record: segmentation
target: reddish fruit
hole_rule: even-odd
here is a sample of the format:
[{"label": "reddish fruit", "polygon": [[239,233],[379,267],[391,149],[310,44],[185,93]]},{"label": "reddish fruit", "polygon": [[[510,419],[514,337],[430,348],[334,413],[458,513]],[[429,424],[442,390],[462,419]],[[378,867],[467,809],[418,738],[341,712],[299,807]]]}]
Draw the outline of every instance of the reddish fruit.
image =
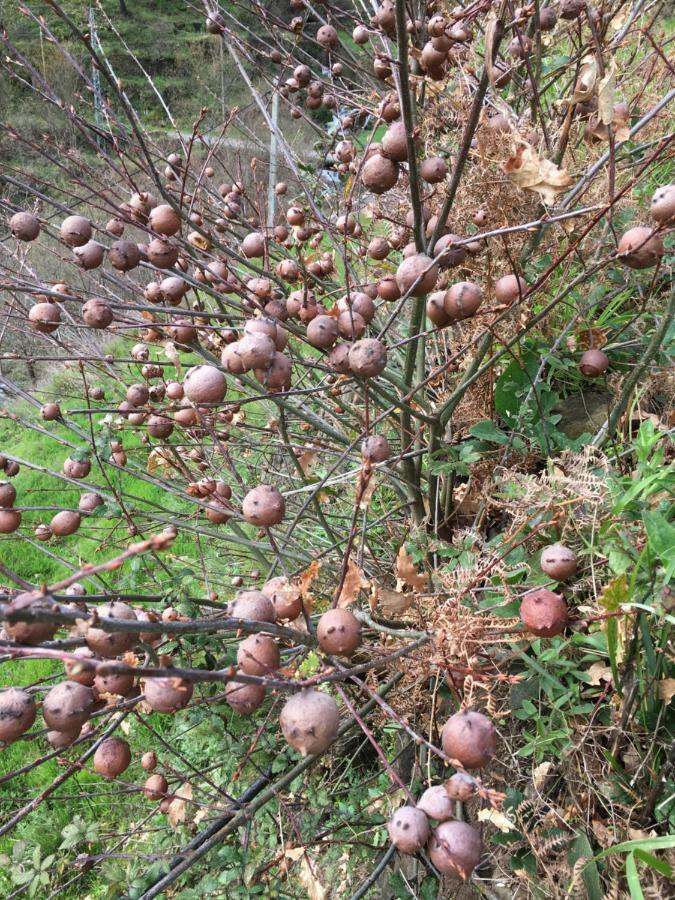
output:
[{"label": "reddish fruit", "polygon": [[473,871],[480,862],[483,849],[482,841],[479,832],[473,826],[461,821],[448,821],[441,824],[433,831],[428,846],[429,857],[436,868],[443,874],[456,874],[464,880],[468,879]]},{"label": "reddish fruit", "polygon": [[280,664],[280,654],[279,649],[275,641],[267,635],[251,634],[239,644],[237,655],[237,665],[242,672],[251,675],[266,675],[278,668]]},{"label": "reddish fruit", "polygon": [[27,692],[21,689],[13,687],[8,687],[0,691],[0,746],[6,746],[28,730],[34,723],[36,716],[36,706],[33,697]]},{"label": "reddish fruit", "polygon": [[54,686],[44,697],[42,711],[45,722],[51,729],[62,732],[72,732],[80,729],[90,717],[95,701],[94,694],[91,688],[72,681],[66,681]]},{"label": "reddish fruit", "polygon": [[574,551],[559,543],[557,543],[542,549],[540,561],[542,571],[550,577],[558,581],[566,580],[575,574],[577,570],[577,557]]},{"label": "reddish fruit", "polygon": [[450,799],[465,802],[469,800],[474,794],[476,787],[476,782],[474,778],[466,773],[462,772],[455,772],[445,784],[444,788]]},{"label": "reddish fruit", "polygon": [[143,685],[145,701],[153,711],[164,713],[174,713],[187,706],[192,696],[193,690],[193,683],[177,677],[161,677],[159,678],[146,678]]},{"label": "reddish fruit", "polygon": [[321,691],[308,689],[299,692],[287,700],[280,715],[280,723],[283,734],[287,742],[304,755],[325,752],[337,735],[339,724],[339,710],[332,697]]},{"label": "reddish fruit", "polygon": [[274,606],[270,598],[264,593],[258,590],[239,591],[230,607],[229,614],[236,618],[244,619],[263,622],[271,622],[275,621],[275,617]]},{"label": "reddish fruit", "polygon": [[453,818],[454,812],[453,805],[444,785],[438,785],[427,788],[418,801],[417,808],[421,810],[431,818],[441,822]]},{"label": "reddish fruit", "polygon": [[602,351],[596,348],[591,348],[582,355],[579,364],[579,368],[583,375],[594,378],[600,376],[606,372],[609,366],[609,357]]},{"label": "reddish fruit", "polygon": [[258,709],[263,702],[265,697],[265,687],[259,684],[244,683],[233,680],[227,683],[225,689],[225,700],[231,708],[242,715],[251,715]]},{"label": "reddish fruit", "polygon": [[445,724],[442,731],[442,747],[447,756],[458,761],[467,769],[475,769],[484,767],[491,759],[496,751],[497,737],[493,723],[485,715],[472,710],[466,709],[453,715]]},{"label": "reddish fruit", "polygon": [[112,737],[103,741],[98,747],[94,756],[94,769],[101,776],[111,779],[119,775],[127,769],[131,762],[131,753],[129,745],[124,739]]},{"label": "reddish fruit", "polygon": [[526,593],[521,601],[520,617],[527,631],[539,637],[551,637],[561,634],[566,628],[569,618],[566,602],[562,596],[544,588],[539,588]]},{"label": "reddish fruit", "polygon": [[352,612],[346,609],[335,608],[328,611],[321,616],[317,625],[317,637],[320,648],[326,653],[338,655],[350,655],[357,649],[361,642],[361,625]]},{"label": "reddish fruit", "polygon": [[242,506],[242,513],[245,520],[251,524],[260,527],[268,527],[280,524],[285,514],[285,501],[278,489],[269,485],[261,485],[248,492],[244,498]]},{"label": "reddish fruit", "polygon": [[650,228],[643,226],[638,226],[628,230],[620,239],[617,250],[619,259],[631,268],[640,269],[656,266],[665,251],[662,238],[658,234],[654,234]]},{"label": "reddish fruit", "polygon": [[[105,631],[104,629],[93,626],[88,628],[85,637],[88,646],[96,655],[112,658],[123,653],[133,647],[139,636],[137,632],[117,631]],[[113,601],[100,605],[97,609],[99,617],[119,620],[127,622],[132,621],[137,621],[136,613],[129,605],[121,601]]]},{"label": "reddish fruit", "polygon": [[427,816],[422,809],[406,805],[397,810],[390,819],[387,827],[390,839],[394,845],[400,852],[408,854],[415,854],[426,844],[429,838],[430,829]]}]

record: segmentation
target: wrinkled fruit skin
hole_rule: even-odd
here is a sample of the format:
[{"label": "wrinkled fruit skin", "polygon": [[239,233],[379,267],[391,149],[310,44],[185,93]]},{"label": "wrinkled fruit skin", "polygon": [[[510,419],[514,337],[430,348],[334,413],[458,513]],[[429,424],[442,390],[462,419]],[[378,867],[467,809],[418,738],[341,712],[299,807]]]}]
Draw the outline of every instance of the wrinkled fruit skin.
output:
[{"label": "wrinkled fruit skin", "polygon": [[442,749],[450,758],[458,760],[466,769],[476,769],[484,767],[495,754],[497,743],[496,731],[493,724],[484,714],[470,710],[464,710],[455,714],[445,723],[442,733]]},{"label": "wrinkled fruit skin", "polygon": [[445,784],[444,788],[450,799],[465,802],[469,800],[474,794],[476,785],[475,779],[471,776],[462,772],[457,772],[451,776]]},{"label": "wrinkled fruit skin", "polygon": [[192,683],[178,678],[170,678],[149,678],[145,680],[144,686],[145,702],[155,711],[165,713],[174,713],[188,705],[194,689]]},{"label": "wrinkled fruit skin", "polygon": [[0,747],[9,744],[30,728],[36,719],[36,706],[33,697],[25,691],[14,687],[10,687],[0,691]]},{"label": "wrinkled fruit skin", "polygon": [[449,821],[441,824],[433,832],[428,845],[428,850],[431,861],[442,874],[456,874],[464,880],[468,879],[480,861],[482,853],[482,841],[479,833],[473,826],[461,821]]},{"label": "wrinkled fruit skin", "polygon": [[114,737],[105,740],[99,745],[94,756],[94,769],[100,775],[106,778],[114,778],[126,770],[131,762],[131,752],[128,743],[122,739]]},{"label": "wrinkled fruit skin", "polygon": [[526,630],[538,637],[550,637],[561,634],[567,626],[569,618],[566,602],[562,596],[544,588],[526,592],[521,603],[520,616]]},{"label": "wrinkled fruit skin", "polygon": [[336,738],[339,725],[339,711],[337,705],[331,696],[323,692],[309,689],[302,691],[292,696],[283,707],[280,717],[280,724],[285,740],[304,755],[324,752]]},{"label": "wrinkled fruit skin", "polygon": [[390,839],[396,848],[402,853],[413,854],[419,851],[428,841],[430,832],[429,822],[426,815],[421,809],[411,806],[403,806],[393,814],[387,826]]}]

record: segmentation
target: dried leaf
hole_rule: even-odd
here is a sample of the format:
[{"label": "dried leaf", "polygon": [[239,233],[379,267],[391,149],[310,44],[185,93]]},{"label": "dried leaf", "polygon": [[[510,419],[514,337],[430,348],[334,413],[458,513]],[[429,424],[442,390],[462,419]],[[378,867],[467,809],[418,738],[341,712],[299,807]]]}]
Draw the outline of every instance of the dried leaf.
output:
[{"label": "dried leaf", "polygon": [[582,61],[572,98],[573,103],[585,102],[591,98],[594,93],[598,75],[598,63],[594,55],[587,55]]},{"label": "dried leaf", "polygon": [[191,784],[188,781],[179,788],[169,806],[168,813],[168,820],[171,827],[175,830],[179,824],[186,820],[186,802],[192,800],[193,792]]},{"label": "dried leaf", "polygon": [[487,822],[497,827],[501,831],[505,833],[512,831],[516,831],[516,825],[502,812],[498,810],[490,808],[486,808],[479,811],[477,817],[480,822]]},{"label": "dried leaf", "polygon": [[179,376],[181,372],[181,361],[180,356],[174,343],[170,341],[167,341],[164,346],[164,351],[166,356],[173,364]]},{"label": "dried leaf", "polygon": [[[377,486],[377,480],[374,472],[371,471],[365,487],[359,486],[360,499],[359,500],[359,507],[361,511],[365,511],[369,507],[372,497]],[[363,472],[360,477],[363,478]]]},{"label": "dried leaf", "polygon": [[368,582],[364,577],[363,572],[357,564],[350,558],[348,562],[348,566],[347,571],[338,600],[337,605],[340,608],[346,607],[356,600],[362,588],[368,586]]},{"label": "dried leaf", "polygon": [[549,761],[545,761],[536,767],[533,772],[533,781],[535,789],[540,790],[545,783],[548,773],[554,764]]},{"label": "dried leaf", "polygon": [[301,596],[303,601],[303,605],[307,613],[311,614],[313,607],[313,599],[310,594],[310,588],[313,582],[317,577],[321,567],[321,563],[317,560],[313,560],[305,571],[298,577],[297,584]]},{"label": "dried leaf", "polygon": [[675,694],[675,678],[669,678],[659,681],[658,686],[659,697],[668,704]]},{"label": "dried leaf", "polygon": [[413,563],[412,558],[405,548],[405,545],[401,545],[396,560],[396,573],[398,582],[403,583],[396,586],[409,585],[414,591],[422,592],[427,589],[428,581],[428,575],[425,573],[418,573]]},{"label": "dried leaf", "polygon": [[387,616],[393,616],[407,611],[413,603],[414,595],[410,593],[405,593],[389,590],[373,584],[369,599],[371,611],[378,607],[383,614]]},{"label": "dried leaf", "polygon": [[600,662],[595,662],[586,671],[589,677],[589,683],[593,685],[599,685],[603,682],[612,682],[612,672],[610,667]]},{"label": "dried leaf", "polygon": [[615,104],[613,112],[613,122],[615,138],[617,142],[622,142],[627,141],[630,137],[630,116],[628,110],[623,105]]},{"label": "dried leaf", "polygon": [[491,9],[486,19],[484,45],[484,61],[486,70],[490,84],[494,87],[496,79],[500,73],[495,69],[494,62],[494,44],[497,26],[497,16],[495,11]]},{"label": "dried leaf", "polygon": [[309,477],[315,467],[319,456],[318,451],[314,450],[306,450],[298,459],[298,463],[304,475]]},{"label": "dried leaf", "polygon": [[560,168],[550,161],[539,157],[535,149],[528,143],[524,141],[518,141],[514,153],[507,161],[504,166],[504,170],[512,182],[524,189],[537,192],[545,203],[552,205],[555,201],[556,194],[564,190],[572,184],[573,180],[565,170]]},{"label": "dried leaf", "polygon": [[304,853],[301,860],[299,878],[300,883],[307,893],[308,900],[325,900],[328,896],[328,891],[319,881],[314,872],[314,868],[307,853]]},{"label": "dried leaf", "polygon": [[607,125],[613,122],[614,118],[615,88],[616,90],[616,67],[613,59],[609,69],[598,85],[598,114],[600,121]]}]

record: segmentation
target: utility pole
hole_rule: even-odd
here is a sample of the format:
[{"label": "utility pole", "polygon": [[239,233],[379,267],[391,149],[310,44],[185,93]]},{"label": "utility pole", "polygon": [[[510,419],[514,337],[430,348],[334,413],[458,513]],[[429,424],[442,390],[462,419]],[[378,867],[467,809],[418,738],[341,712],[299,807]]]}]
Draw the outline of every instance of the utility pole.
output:
[{"label": "utility pole", "polygon": [[[103,150],[104,144],[101,133],[103,126],[103,118],[102,113],[103,103],[100,79],[100,73],[94,60],[92,63],[92,75],[94,111],[95,123],[99,133],[95,137],[100,150]],[[88,14],[89,26],[90,40],[92,48],[96,53],[100,55],[100,45],[97,34],[94,8],[90,5]]]},{"label": "utility pole", "polygon": [[276,207],[276,193],[275,189],[277,181],[277,166],[278,146],[277,135],[279,111],[279,81],[277,80],[274,87],[272,101],[272,115],[271,113],[272,126],[270,136],[269,159],[268,195],[267,214],[267,224],[269,228],[273,227]]}]

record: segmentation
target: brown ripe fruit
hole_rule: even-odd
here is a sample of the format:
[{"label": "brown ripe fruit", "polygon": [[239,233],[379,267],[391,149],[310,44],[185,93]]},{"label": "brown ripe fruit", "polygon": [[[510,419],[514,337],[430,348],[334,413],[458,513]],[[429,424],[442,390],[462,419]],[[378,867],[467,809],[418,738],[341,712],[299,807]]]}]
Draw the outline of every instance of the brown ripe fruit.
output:
[{"label": "brown ripe fruit", "polygon": [[155,232],[162,235],[169,236],[175,235],[179,230],[181,221],[177,212],[169,204],[162,204],[153,208],[150,213],[148,223],[150,228]]},{"label": "brown ripe fruit", "polygon": [[27,242],[33,241],[38,237],[40,230],[40,224],[37,218],[33,215],[27,212],[18,212],[11,217],[9,223],[10,229],[12,234],[16,239]]},{"label": "brown ripe fruit", "polygon": [[121,738],[111,737],[103,741],[98,747],[94,755],[94,770],[103,777],[111,779],[121,774],[128,768],[131,762],[131,751],[128,743]]},{"label": "brown ripe fruit", "polygon": [[72,535],[79,529],[81,522],[81,516],[79,512],[68,510],[63,510],[55,515],[50,522],[50,527],[54,536],[59,537],[63,537]]},{"label": "brown ripe fruit", "polygon": [[317,639],[320,647],[324,652],[335,655],[348,656],[352,654],[361,643],[361,625],[352,612],[347,609],[335,608],[327,611],[320,618],[317,625]]},{"label": "brown ripe fruit", "polygon": [[333,698],[322,691],[307,689],[293,695],[286,702],[280,715],[280,723],[283,735],[286,741],[303,755],[322,753],[329,747],[337,735],[340,720],[338,707]]},{"label": "brown ripe fruit", "polygon": [[127,401],[135,407],[145,406],[149,399],[149,391],[147,385],[142,383],[131,384],[127,389],[126,394]]},{"label": "brown ripe fruit", "polygon": [[12,509],[0,509],[0,534],[7,534],[14,533],[20,526],[22,517],[20,512]]},{"label": "brown ripe fruit", "polygon": [[338,310],[342,313],[352,311],[356,313],[367,323],[371,322],[376,312],[373,300],[366,292],[357,292],[349,295],[345,295],[338,301],[337,306]]},{"label": "brown ripe fruit", "polygon": [[113,312],[107,302],[99,298],[92,298],[85,303],[82,308],[82,318],[87,326],[97,329],[104,329],[110,325],[113,320]]},{"label": "brown ripe fruit", "polygon": [[52,333],[58,328],[61,321],[60,313],[60,309],[56,304],[47,302],[40,302],[33,305],[29,311],[28,316],[28,320],[30,325],[33,330],[43,333]]},{"label": "brown ripe fruit", "polygon": [[147,421],[147,426],[149,434],[153,437],[160,439],[168,438],[173,431],[174,425],[171,419],[162,415],[150,415]]},{"label": "brown ripe fruit", "polygon": [[75,459],[68,457],[63,464],[63,471],[66,476],[76,479],[85,478],[87,477],[91,469],[91,463],[89,459]]},{"label": "brown ripe fruit", "polygon": [[406,805],[397,810],[392,816],[387,826],[390,839],[394,845],[401,853],[414,854],[424,847],[429,838],[430,830],[428,819],[424,811],[416,807]]},{"label": "brown ripe fruit", "polygon": [[609,357],[602,351],[596,348],[592,348],[583,353],[579,363],[579,368],[583,375],[593,378],[598,377],[605,373],[609,366]]},{"label": "brown ripe fruit", "polygon": [[112,236],[117,237],[121,237],[124,231],[124,222],[118,218],[112,217],[106,224],[105,228],[106,232]]},{"label": "brown ripe fruit", "polygon": [[81,728],[78,728],[71,731],[64,732],[56,730],[52,730],[48,731],[46,738],[49,744],[55,749],[62,749],[72,744],[80,735]]},{"label": "brown ripe fruit", "polygon": [[392,123],[387,130],[384,135],[381,142],[381,155],[395,162],[400,162],[407,161],[408,157],[408,150],[405,124],[401,121]]},{"label": "brown ripe fruit", "polygon": [[270,636],[258,634],[251,634],[239,644],[237,655],[237,667],[246,674],[264,676],[277,669],[280,664],[280,653],[277,644]]},{"label": "brown ripe fruit", "polygon": [[185,395],[189,400],[195,403],[221,403],[226,393],[226,382],[225,375],[216,367],[208,365],[199,365],[192,368],[186,373],[183,383]]},{"label": "brown ripe fruit", "polygon": [[448,167],[446,161],[440,157],[432,157],[423,161],[420,166],[420,176],[429,183],[434,184],[442,182],[446,178],[448,171]]},{"label": "brown ripe fruit", "polygon": [[70,659],[64,662],[65,673],[68,679],[89,687],[93,686],[96,675],[93,652],[87,647],[77,647],[72,654],[78,658],[76,660]]},{"label": "brown ripe fruit", "polygon": [[292,584],[286,576],[278,576],[263,584],[263,593],[270,598],[273,606],[275,619],[279,621],[286,620],[294,620],[302,611],[302,596],[298,587]]},{"label": "brown ripe fruit", "polygon": [[[45,641],[51,640],[58,628],[58,624],[45,621],[18,621],[5,621],[4,628],[10,639],[18,643],[30,645],[37,645]],[[53,601],[36,592],[24,592],[11,599],[7,613],[33,609],[50,609],[54,606]],[[5,513],[10,514],[14,510],[5,510],[0,516]]]},{"label": "brown ripe fruit", "polygon": [[657,188],[651,200],[650,207],[650,214],[653,219],[660,224],[666,224],[675,218],[675,183]]},{"label": "brown ripe fruit", "polygon": [[447,821],[439,825],[432,833],[428,846],[429,857],[436,868],[443,874],[455,874],[464,880],[468,879],[473,871],[480,862],[483,850],[481,837],[476,828],[462,821]]},{"label": "brown ripe fruit", "polygon": [[43,405],[40,411],[42,418],[46,421],[53,421],[57,419],[61,416],[61,411],[58,403],[52,402]]},{"label": "brown ripe fruit", "polygon": [[225,689],[225,700],[230,707],[241,715],[251,715],[258,709],[265,699],[265,690],[264,686],[257,684],[243,683],[232,680],[227,683]]},{"label": "brown ripe fruit", "polygon": [[566,580],[575,574],[577,570],[577,557],[574,551],[559,543],[556,543],[543,549],[541,553],[540,563],[543,573],[558,581]]},{"label": "brown ripe fruit", "polygon": [[120,696],[126,696],[130,693],[134,686],[134,678],[133,674],[96,674],[94,682],[94,686],[99,695],[104,694],[108,694]]},{"label": "brown ripe fruit", "polygon": [[6,746],[28,730],[34,723],[36,716],[36,706],[33,697],[26,691],[13,687],[0,690],[0,747]]},{"label": "brown ripe fruit", "polygon": [[476,786],[476,782],[474,778],[466,773],[462,772],[455,772],[445,784],[444,788],[450,799],[465,802],[469,800],[475,792]]},{"label": "brown ripe fruit", "polygon": [[108,259],[112,267],[123,272],[130,271],[139,265],[141,257],[137,243],[125,240],[118,240],[113,243],[109,249],[108,254]]},{"label": "brown ripe fruit", "polygon": [[44,697],[42,711],[45,722],[51,729],[62,732],[69,732],[78,731],[89,718],[93,710],[95,701],[93,690],[89,687],[70,680],[54,686]]},{"label": "brown ripe fruit", "polygon": [[619,258],[622,262],[632,268],[641,269],[656,266],[665,251],[662,239],[649,228],[644,226],[638,226],[628,230],[620,239],[617,250]]},{"label": "brown ripe fruit", "polygon": [[[132,648],[138,640],[139,636],[137,632],[119,631],[106,631],[101,628],[91,626],[88,629],[85,636],[86,643],[93,652],[100,656],[111,658],[119,655]],[[121,601],[112,601],[96,607],[99,617],[119,620],[129,622],[138,620],[135,611],[127,604]]]},{"label": "brown ripe fruit", "polygon": [[379,195],[384,193],[394,187],[398,181],[399,169],[397,163],[390,159],[386,158],[379,154],[374,154],[365,162],[361,169],[361,180],[364,186],[373,193]]},{"label": "brown ripe fruit", "polygon": [[386,461],[391,456],[391,449],[388,441],[384,435],[371,435],[363,441],[361,450],[363,458],[372,462],[377,463]]},{"label": "brown ripe fruit", "polygon": [[335,49],[338,45],[338,34],[335,28],[329,25],[323,25],[318,30],[316,36],[317,42],[326,49]]},{"label": "brown ripe fruit", "polygon": [[153,751],[147,751],[142,755],[141,760],[141,764],[142,768],[146,771],[152,772],[156,768],[157,762],[157,754]]},{"label": "brown ripe fruit", "polygon": [[230,616],[242,619],[263,622],[274,622],[276,617],[273,602],[264,592],[257,590],[239,591],[230,607],[229,612]]},{"label": "brown ripe fruit", "polygon": [[61,225],[60,230],[60,237],[69,247],[78,247],[84,245],[91,239],[92,233],[92,227],[89,220],[79,215],[74,215],[66,218]]},{"label": "brown ripe fruit", "polygon": [[552,6],[543,7],[539,12],[539,23],[542,31],[552,31],[557,23],[557,15]]},{"label": "brown ripe fruit", "polygon": [[[468,252],[467,245],[458,245],[457,242],[463,239],[457,235],[449,233],[442,236],[436,243],[434,247],[434,256],[435,260],[441,268],[449,268],[461,265],[465,260]],[[430,222],[427,229],[428,231],[431,224]]]},{"label": "brown ripe fruit", "polygon": [[335,371],[340,374],[348,374],[351,372],[348,357],[351,344],[345,343],[340,343],[333,348],[327,358],[328,365]]},{"label": "brown ripe fruit", "polygon": [[162,677],[145,679],[143,686],[145,701],[153,711],[164,713],[174,713],[186,707],[192,697],[193,689],[193,683],[177,677]]},{"label": "brown ripe fruit", "polygon": [[377,261],[381,261],[387,258],[392,249],[386,238],[382,237],[375,237],[370,242],[367,250],[368,256]]},{"label": "brown ripe fruit", "polygon": [[0,507],[5,508],[9,508],[13,506],[17,495],[16,488],[9,482],[0,482]]},{"label": "brown ripe fruit", "polygon": [[426,304],[426,315],[435,327],[440,328],[446,327],[450,323],[451,319],[445,309],[445,301],[446,291],[438,291],[429,295]]},{"label": "brown ripe fruit", "polygon": [[454,812],[453,805],[444,785],[438,785],[427,788],[418,801],[417,808],[421,810],[429,817],[441,822],[448,820],[454,817]]},{"label": "brown ripe fruit", "polygon": [[498,279],[494,286],[494,294],[498,302],[510,305],[517,300],[527,291],[527,282],[520,276],[510,274]]},{"label": "brown ripe fruit", "polygon": [[459,282],[452,285],[445,294],[444,305],[445,311],[451,321],[466,319],[475,315],[483,300],[483,292],[477,284],[470,282]]},{"label": "brown ripe fruit", "polygon": [[86,271],[92,270],[99,267],[102,264],[104,256],[104,246],[95,241],[89,241],[80,247],[73,248],[74,261],[76,265]]},{"label": "brown ripe fruit", "polygon": [[307,339],[312,346],[322,349],[328,349],[333,346],[338,336],[338,323],[335,317],[326,315],[318,315],[310,321],[307,327]]},{"label": "brown ripe fruit", "polygon": [[268,527],[279,524],[283,519],[285,512],[285,502],[283,497],[276,487],[263,484],[249,491],[244,498],[242,506],[242,513],[245,520],[250,524],[260,527]]},{"label": "brown ripe fruit", "polygon": [[168,783],[165,777],[160,774],[152,774],[146,779],[144,786],[143,791],[147,799],[154,801],[160,800],[167,795],[168,787]]},{"label": "brown ripe fruit", "polygon": [[87,492],[81,495],[78,505],[79,510],[86,513],[93,512],[94,509],[103,504],[103,499],[97,494],[93,492]]},{"label": "brown ripe fruit", "polygon": [[159,268],[167,269],[173,266],[176,262],[178,258],[178,249],[175,245],[164,239],[153,239],[147,246],[146,252],[149,262]]},{"label": "brown ripe fruit", "polygon": [[348,356],[349,367],[354,374],[366,378],[375,377],[383,371],[387,362],[387,353],[385,345],[379,340],[372,338],[366,338],[356,341],[351,345]]},{"label": "brown ripe fruit", "polygon": [[410,296],[421,297],[433,290],[438,277],[438,266],[426,254],[414,254],[403,260],[396,271],[396,280],[401,294],[409,294]]},{"label": "brown ripe fruit", "polygon": [[395,277],[391,276],[386,276],[379,281],[377,285],[377,293],[380,298],[386,302],[393,302],[401,298],[401,292]]},{"label": "brown ripe fruit", "polygon": [[252,232],[245,236],[241,245],[241,249],[244,256],[248,258],[260,258],[264,257],[265,251],[265,239],[264,235],[258,232]]},{"label": "brown ripe fruit", "polygon": [[290,388],[291,381],[292,363],[290,359],[280,352],[276,352],[273,357],[272,361],[268,367],[254,370],[254,374],[256,378],[269,392],[284,391]]},{"label": "brown ripe fruit", "polygon": [[458,761],[467,769],[476,769],[485,766],[493,756],[496,750],[497,736],[493,723],[484,715],[475,711],[466,709],[453,715],[445,724],[442,731],[442,747],[447,756]]},{"label": "brown ripe fruit", "polygon": [[523,597],[520,610],[520,617],[527,631],[539,637],[550,637],[563,633],[568,623],[569,617],[566,602],[562,596],[544,588],[540,588],[527,592]]}]

